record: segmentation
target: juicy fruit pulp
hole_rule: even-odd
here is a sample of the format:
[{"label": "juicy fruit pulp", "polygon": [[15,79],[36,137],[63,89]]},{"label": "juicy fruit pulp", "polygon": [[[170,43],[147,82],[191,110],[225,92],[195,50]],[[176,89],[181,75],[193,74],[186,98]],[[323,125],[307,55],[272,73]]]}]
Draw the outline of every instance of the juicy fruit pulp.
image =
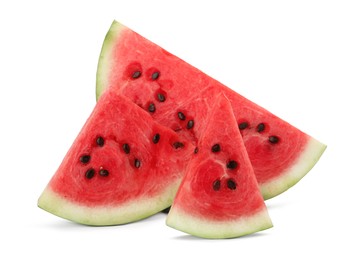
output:
[{"label": "juicy fruit pulp", "polygon": [[215,101],[214,97],[221,92],[228,98],[231,104],[258,182],[262,193],[265,199],[273,197],[283,192],[296,183],[313,167],[326,147],[316,140],[252,102],[175,56],[121,24],[114,21],[106,36],[101,53],[98,67],[96,92],[97,98],[108,88],[112,88],[115,92],[126,96],[149,113],[157,121],[161,124],[170,127],[191,142],[196,145],[202,133],[205,123],[203,119],[209,112],[209,106]]},{"label": "juicy fruit pulp", "polygon": [[189,143],[183,140],[173,131],[156,123],[148,114],[126,98],[118,95],[114,91],[105,93],[101,98],[56,172],[38,201],[39,207],[59,216],[80,223],[92,225],[108,225],[128,223],[154,214],[169,206],[172,202],[173,198],[184,173],[184,169],[193,154],[194,147]]},{"label": "juicy fruit pulp", "polygon": [[258,186],[253,169],[247,154],[229,102],[225,97],[221,95],[214,106],[207,122],[207,126],[198,142],[198,152],[191,161],[175,198],[167,219],[167,224],[172,227],[197,236],[209,238],[223,238],[240,236],[269,228],[272,224]]}]

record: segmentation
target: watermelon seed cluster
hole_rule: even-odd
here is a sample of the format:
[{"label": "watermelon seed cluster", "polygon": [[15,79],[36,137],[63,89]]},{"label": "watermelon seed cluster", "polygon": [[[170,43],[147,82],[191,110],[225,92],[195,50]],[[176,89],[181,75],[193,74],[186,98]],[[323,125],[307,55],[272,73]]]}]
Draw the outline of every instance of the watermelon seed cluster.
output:
[{"label": "watermelon seed cluster", "polygon": [[[277,143],[280,141],[279,137],[274,135],[272,135],[268,137],[268,141],[272,144],[276,144]],[[244,121],[240,123],[239,124],[238,126],[240,131],[247,129],[249,127],[249,123],[245,121]],[[259,123],[256,128],[256,131],[260,133],[264,132],[265,128],[266,130],[266,125],[263,123]]]},{"label": "watermelon seed cluster", "polygon": [[[160,76],[160,71],[154,68],[150,68],[146,73],[149,80],[154,81],[158,80]],[[142,71],[140,64],[137,64],[138,68],[131,71],[130,75],[132,80],[139,79],[143,76]],[[155,94],[155,100],[161,103],[165,102],[167,98],[165,92],[160,88]],[[280,138],[275,135],[269,135],[267,141],[271,144],[276,144],[280,142]],[[266,129],[266,123],[260,122],[254,129],[259,133],[263,133]],[[240,132],[247,129],[251,129],[248,121],[244,121],[238,124]],[[147,107],[147,110],[151,113],[156,113],[156,106],[154,102],[150,102]],[[177,111],[177,118],[181,121],[186,121],[187,118],[185,113],[182,111]],[[188,130],[192,129],[194,127],[195,123],[193,119],[187,121],[184,127]],[[214,153],[220,151],[220,147],[212,147]],[[178,144],[173,144],[174,148],[179,148],[182,146]],[[180,127],[174,131],[179,131],[183,129]],[[135,167],[140,165],[135,162]],[[198,150],[195,150],[194,153],[198,153]],[[130,64],[133,65],[135,64]]]},{"label": "watermelon seed cluster", "polygon": [[[161,90],[160,90],[156,93],[155,97],[157,101],[161,103],[165,102],[167,98],[165,92]],[[142,71],[138,69],[131,72],[131,79],[134,80],[140,78],[142,75]],[[159,71],[155,69],[150,69],[153,70],[150,79],[153,81],[157,80],[160,76],[160,72]],[[156,111],[156,107],[155,103],[151,102],[147,105],[147,110],[151,113],[157,112]],[[189,119],[185,127],[189,130],[193,128],[195,124],[194,119]],[[182,121],[186,121],[186,115],[182,112],[181,111],[177,113],[178,118]]]},{"label": "watermelon seed cluster", "polygon": [[[182,111],[178,111],[180,112],[177,112],[177,116],[180,121],[186,121],[186,116]],[[193,128],[194,126],[194,121],[195,120],[191,119],[187,121],[186,128],[189,130]]]},{"label": "watermelon seed cluster", "polygon": [[[84,165],[88,165],[91,160],[91,155],[89,154],[82,154],[79,158],[79,162]],[[93,168],[89,168],[85,173],[86,180],[87,179],[91,179],[95,176],[96,172],[97,171]],[[121,144],[121,148],[126,155],[130,154],[131,150],[130,144],[126,143]],[[103,147],[105,143],[104,137],[98,136],[95,142],[98,147]],[[100,165],[99,172],[98,170],[99,175],[105,177],[109,175],[109,171],[101,166]],[[175,149],[179,149],[184,147],[184,143],[183,143],[179,141],[176,141],[172,143],[172,147]],[[159,143],[161,137],[159,133],[155,133],[152,137],[152,142],[155,144]],[[141,160],[137,158],[133,158],[133,166],[137,169],[141,167]]]},{"label": "watermelon seed cluster", "polygon": [[[156,94],[156,96],[155,97],[158,102],[162,103],[166,101],[167,97],[166,98],[166,94],[164,91],[160,89]],[[131,74],[131,79],[134,80],[140,78],[142,75],[142,71],[140,70],[134,70]],[[152,69],[153,71],[150,77],[150,80],[154,81],[157,80],[160,76],[160,72],[157,70],[156,69]],[[148,105],[147,109],[150,113],[154,113],[156,110],[156,105],[152,102],[151,101]],[[193,128],[193,122],[189,125],[191,128],[191,124]]]},{"label": "watermelon seed cluster", "polygon": [[[226,184],[227,188],[231,190],[235,190],[237,187],[237,185],[235,181],[231,178],[229,178],[226,182]],[[218,179],[213,182],[213,190],[215,191],[219,191],[221,187],[221,180]]]},{"label": "watermelon seed cluster", "polygon": [[[88,180],[89,179],[93,178],[95,175],[95,169],[91,168],[90,168],[86,171],[85,176]],[[100,167],[99,173],[101,175],[99,176],[106,177],[109,175],[109,171],[105,169],[102,168],[104,167]]]},{"label": "watermelon seed cluster", "polygon": [[[130,154],[130,145],[128,143],[124,143],[123,145],[122,143],[122,150],[123,150],[125,154]],[[141,166],[141,161],[137,158],[134,159],[134,164],[135,168],[140,168]]]},{"label": "watermelon seed cluster", "polygon": [[[226,182],[227,188],[231,190],[235,190],[237,186],[236,182],[231,178],[229,178]],[[234,160],[229,160],[226,165],[227,169],[232,170],[236,169],[238,166],[238,162]],[[214,191],[216,191],[220,190],[221,186],[221,180],[219,179],[217,179],[213,182],[212,187]],[[211,147],[211,151],[214,153],[217,153],[221,151],[221,147],[220,144],[216,143]]]},{"label": "watermelon seed cluster", "polygon": [[[79,161],[84,165],[89,163],[91,159],[91,156],[88,154],[84,154],[80,156]],[[89,168],[85,173],[85,177],[88,179],[92,179],[95,175],[96,172],[94,168]],[[103,147],[105,142],[103,137],[99,136],[96,139],[96,145],[99,147]],[[100,167],[99,172],[100,176],[101,176],[105,177],[109,175],[109,171],[105,169],[102,167]]]},{"label": "watermelon seed cluster", "polygon": [[[236,182],[230,177],[226,182],[226,187],[231,190],[235,190],[237,186]],[[234,160],[229,160],[226,165],[228,170],[233,170],[237,168],[239,163]],[[156,93],[155,97],[157,101],[162,103],[166,101],[166,95],[161,91]],[[251,128],[249,122],[243,120],[238,126],[240,131]],[[218,179],[213,182],[212,187],[215,192],[221,189],[222,184],[220,183],[223,181]],[[258,133],[263,133],[266,129],[266,123],[259,123],[255,128]],[[176,112],[178,120],[185,122],[187,118],[186,114],[182,111]],[[274,135],[268,136],[268,140],[271,144],[275,144],[279,142],[279,137]],[[218,153],[222,150],[220,144],[215,143],[211,148],[212,153]],[[137,79],[141,77],[142,73],[139,69],[132,72],[132,79]],[[156,110],[156,105],[152,102],[150,102],[147,109],[150,113],[154,113]],[[194,119],[189,119],[186,124],[186,129],[191,130],[194,126]],[[157,80],[160,75],[159,71],[155,70],[151,75],[151,80]],[[183,147],[183,144],[180,142],[175,142],[172,146],[176,149]],[[155,135],[152,141],[156,144],[159,140],[159,136]],[[136,158],[134,164],[136,168],[140,167],[140,163]],[[195,154],[198,153],[198,147],[196,147],[194,151]],[[129,152],[126,153],[130,152],[129,149],[125,149]]]}]

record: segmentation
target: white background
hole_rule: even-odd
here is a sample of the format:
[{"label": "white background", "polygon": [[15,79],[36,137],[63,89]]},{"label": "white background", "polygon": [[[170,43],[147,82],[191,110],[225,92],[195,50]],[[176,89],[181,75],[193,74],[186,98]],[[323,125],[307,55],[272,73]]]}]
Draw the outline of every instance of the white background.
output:
[{"label": "white background", "polygon": [[[308,259],[349,259],[350,205],[349,135],[350,127],[349,119],[350,55],[350,1],[315,1],[305,0],[283,1],[213,1],[141,1],[108,1],[1,1],[0,6],[0,175],[0,259],[190,259]],[[192,64],[328,145],[327,149],[320,161],[302,181],[285,193],[266,202],[275,227],[266,231],[240,238],[224,240],[206,240],[193,237],[167,227],[164,214],[159,214],[143,221],[127,225],[95,228],[75,224],[52,215],[36,207],[37,199],[56,169],[95,104],[95,76],[98,58],[104,37],[113,19],[118,20]]]}]

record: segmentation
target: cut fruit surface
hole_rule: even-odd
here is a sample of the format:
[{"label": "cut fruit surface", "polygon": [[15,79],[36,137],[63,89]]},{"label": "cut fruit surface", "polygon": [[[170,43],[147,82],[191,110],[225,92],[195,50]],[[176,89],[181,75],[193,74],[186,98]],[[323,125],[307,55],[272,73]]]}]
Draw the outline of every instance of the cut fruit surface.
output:
[{"label": "cut fruit surface", "polygon": [[127,223],[147,217],[160,211],[171,205],[174,195],[183,176],[185,167],[192,156],[194,147],[188,142],[180,137],[173,131],[155,122],[150,115],[125,97],[118,95],[115,91],[106,92],[99,101],[66,155],[58,169],[39,199],[38,206],[51,213],[76,222],[91,225],[110,225]]},{"label": "cut fruit surface", "polygon": [[252,233],[272,227],[272,225],[251,164],[229,102],[224,96],[220,95],[207,122],[207,126],[198,142],[198,150],[186,171],[184,179],[181,184],[167,218],[167,225],[196,236],[207,238],[227,238],[240,236]]},{"label": "cut fruit surface", "polygon": [[196,146],[206,123],[202,120],[209,112],[210,104],[214,104],[216,95],[222,92],[230,101],[259,185],[265,199],[273,197],[285,191],[299,181],[316,163],[325,149],[325,145],[256,104],[240,95],[209,76],[118,22],[113,22],[103,44],[98,66],[96,91],[97,99],[107,88],[112,88],[116,93],[126,96],[152,116],[160,124],[170,127]]}]

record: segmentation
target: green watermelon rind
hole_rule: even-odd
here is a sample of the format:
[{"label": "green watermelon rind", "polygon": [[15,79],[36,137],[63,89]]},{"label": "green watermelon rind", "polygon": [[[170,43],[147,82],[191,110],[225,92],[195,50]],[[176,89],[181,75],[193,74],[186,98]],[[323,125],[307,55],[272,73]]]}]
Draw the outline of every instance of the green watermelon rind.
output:
[{"label": "green watermelon rind", "polygon": [[236,220],[220,221],[210,220],[192,215],[185,212],[178,208],[171,208],[166,221],[167,226],[171,227],[180,231],[202,238],[214,239],[231,238],[243,236],[262,231],[274,227],[269,216],[266,208],[264,208],[254,214],[247,216],[243,216]]},{"label": "green watermelon rind", "polygon": [[263,184],[259,184],[261,192],[265,200],[272,198],[284,192],[299,182],[315,165],[325,150],[327,146],[315,139],[311,137],[307,143],[303,152],[301,152],[299,157],[294,164],[283,173],[279,176],[272,180],[268,182]]},{"label": "green watermelon rind", "polygon": [[170,206],[180,183],[175,183],[160,195],[150,198],[144,198],[116,206],[116,205],[92,207],[85,206],[67,199],[55,192],[48,186],[43,192],[38,201],[38,205],[41,209],[60,217],[77,223],[92,226],[105,226],[125,224],[137,221],[151,216]]},{"label": "green watermelon rind", "polygon": [[99,58],[97,71],[96,76],[96,99],[97,101],[107,87],[108,89],[108,79],[107,75],[109,74],[108,71],[109,71],[111,67],[109,61],[109,56],[110,57],[113,50],[113,47],[116,41],[116,40],[120,34],[120,32],[124,27],[122,24],[117,22],[118,21],[113,21],[113,22],[108,32],[105,37]]}]

